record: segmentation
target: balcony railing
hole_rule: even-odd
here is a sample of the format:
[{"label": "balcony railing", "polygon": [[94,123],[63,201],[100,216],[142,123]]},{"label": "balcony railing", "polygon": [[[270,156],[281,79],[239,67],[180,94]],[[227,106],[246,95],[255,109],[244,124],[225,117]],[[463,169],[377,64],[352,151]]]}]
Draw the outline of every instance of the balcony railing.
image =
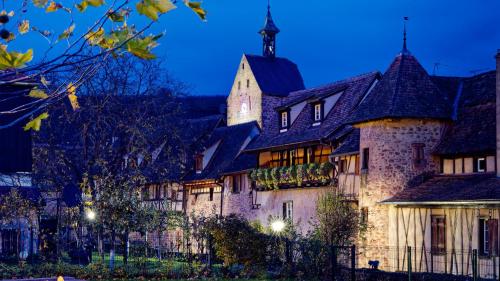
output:
[{"label": "balcony railing", "polygon": [[288,188],[315,186],[325,186],[335,184],[336,180],[333,176],[334,166],[331,162],[326,162],[320,164],[316,163],[296,165],[291,166],[268,168],[263,168],[255,169],[250,173],[250,177],[256,184],[258,190],[274,190]]}]

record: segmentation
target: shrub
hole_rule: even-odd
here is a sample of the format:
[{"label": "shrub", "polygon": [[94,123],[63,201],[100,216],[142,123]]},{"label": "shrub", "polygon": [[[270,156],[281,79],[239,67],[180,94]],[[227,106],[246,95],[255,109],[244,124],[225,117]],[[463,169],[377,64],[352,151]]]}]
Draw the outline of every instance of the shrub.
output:
[{"label": "shrub", "polygon": [[249,224],[249,222],[240,216],[232,214],[224,217],[218,217],[214,223],[210,227],[210,233],[212,236],[217,256],[223,260],[225,266],[241,265],[250,266],[261,265],[265,260],[267,245],[267,238],[264,234],[259,232]]}]

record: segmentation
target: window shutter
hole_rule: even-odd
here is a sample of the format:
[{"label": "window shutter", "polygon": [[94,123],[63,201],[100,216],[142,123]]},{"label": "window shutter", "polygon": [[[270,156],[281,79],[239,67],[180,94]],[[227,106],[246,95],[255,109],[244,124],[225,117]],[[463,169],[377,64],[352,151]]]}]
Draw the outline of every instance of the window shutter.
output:
[{"label": "window shutter", "polygon": [[490,256],[498,256],[498,220],[496,219],[489,219],[487,222],[488,225],[489,251]]}]

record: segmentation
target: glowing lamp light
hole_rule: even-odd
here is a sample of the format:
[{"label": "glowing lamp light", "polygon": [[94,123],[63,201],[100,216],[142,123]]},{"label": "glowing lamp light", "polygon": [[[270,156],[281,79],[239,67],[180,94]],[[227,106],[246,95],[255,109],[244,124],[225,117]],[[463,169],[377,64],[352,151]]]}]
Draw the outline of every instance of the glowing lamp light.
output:
[{"label": "glowing lamp light", "polygon": [[282,220],[275,220],[275,221],[271,223],[271,228],[273,231],[274,232],[279,233],[284,230],[285,226],[286,226],[284,221]]},{"label": "glowing lamp light", "polygon": [[86,218],[91,221],[94,221],[96,218],[96,214],[93,210],[89,209],[86,212]]}]

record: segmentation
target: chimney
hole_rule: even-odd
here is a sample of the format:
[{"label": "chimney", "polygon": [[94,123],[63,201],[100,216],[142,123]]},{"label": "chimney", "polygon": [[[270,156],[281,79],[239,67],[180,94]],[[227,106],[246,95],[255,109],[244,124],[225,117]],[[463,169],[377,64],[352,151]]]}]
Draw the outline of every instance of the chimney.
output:
[{"label": "chimney", "polygon": [[497,164],[496,167],[497,173],[497,177],[500,177],[500,49],[497,50],[496,59],[496,160]]}]

